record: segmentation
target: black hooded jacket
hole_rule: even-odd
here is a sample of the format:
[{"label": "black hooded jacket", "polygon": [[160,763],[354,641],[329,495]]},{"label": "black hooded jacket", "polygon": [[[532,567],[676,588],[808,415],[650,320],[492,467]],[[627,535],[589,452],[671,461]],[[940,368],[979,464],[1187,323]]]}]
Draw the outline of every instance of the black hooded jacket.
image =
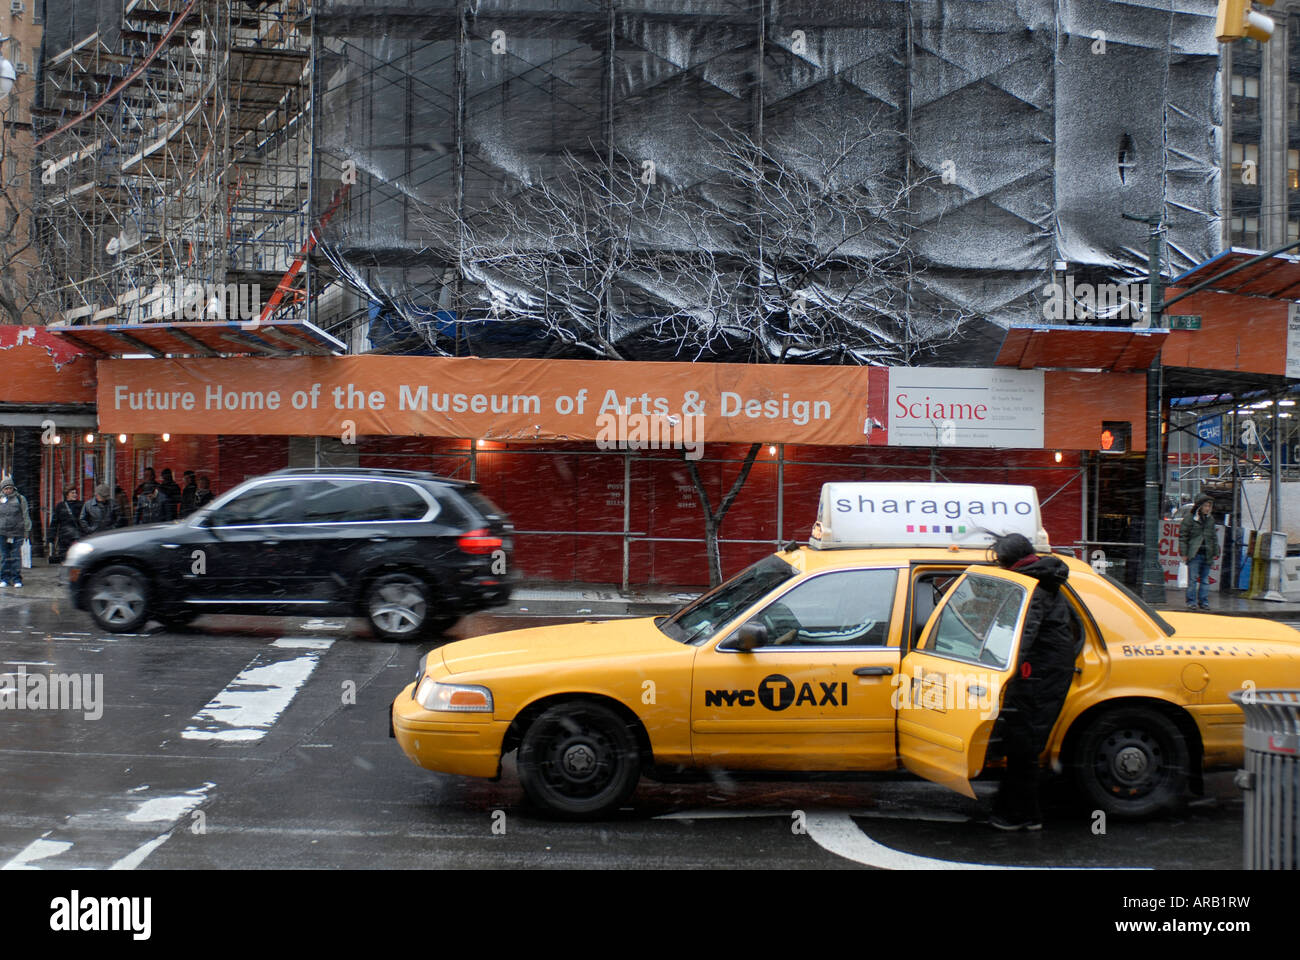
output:
[{"label": "black hooded jacket", "polygon": [[1019,661],[1023,671],[1023,665],[1029,662],[1031,671],[1055,668],[1072,670],[1078,652],[1072,615],[1067,601],[1060,591],[1068,577],[1068,569],[1065,563],[1057,557],[1048,555],[1026,558],[1012,567],[1013,571],[1036,579],[1039,584],[1032,596],[1021,641]]}]

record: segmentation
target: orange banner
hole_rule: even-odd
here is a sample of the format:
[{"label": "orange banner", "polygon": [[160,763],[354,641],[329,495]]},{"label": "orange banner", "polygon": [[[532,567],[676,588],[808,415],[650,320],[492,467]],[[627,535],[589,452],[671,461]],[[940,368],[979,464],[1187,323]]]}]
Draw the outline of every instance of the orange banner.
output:
[{"label": "orange banner", "polygon": [[707,442],[750,442],[849,445],[865,443],[870,381],[888,375],[884,368],[831,366],[363,356],[339,357],[104,360],[99,363],[98,415],[101,430],[111,433],[232,434],[328,436],[395,435],[524,440],[585,440],[644,449],[690,446]]}]

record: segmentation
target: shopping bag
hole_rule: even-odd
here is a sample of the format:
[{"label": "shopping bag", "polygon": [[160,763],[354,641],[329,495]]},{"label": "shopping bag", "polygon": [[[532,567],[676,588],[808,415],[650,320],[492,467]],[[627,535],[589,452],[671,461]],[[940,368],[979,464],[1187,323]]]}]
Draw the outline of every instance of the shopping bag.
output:
[{"label": "shopping bag", "polygon": [[1181,589],[1187,589],[1189,581],[1189,571],[1187,563],[1181,561],[1178,566],[1177,575],[1177,587]]},{"label": "shopping bag", "polygon": [[25,539],[22,544],[20,549],[21,563],[22,568],[26,569],[30,569],[32,565],[32,554],[30,541]]}]

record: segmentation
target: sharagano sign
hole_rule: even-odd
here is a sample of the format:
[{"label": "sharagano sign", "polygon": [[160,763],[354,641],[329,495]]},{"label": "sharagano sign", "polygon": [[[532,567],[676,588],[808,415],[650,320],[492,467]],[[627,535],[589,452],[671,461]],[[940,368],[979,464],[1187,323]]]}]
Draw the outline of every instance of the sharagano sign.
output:
[{"label": "sharagano sign", "polygon": [[113,433],[296,435],[402,435],[522,440],[597,440],[614,418],[637,417],[665,432],[689,417],[699,439],[709,442],[776,442],[850,446],[865,442],[869,421],[868,401],[872,379],[887,376],[883,368],[737,364],[511,360],[504,359],[352,356],[342,357],[105,360],[99,363],[98,413],[101,431]]}]

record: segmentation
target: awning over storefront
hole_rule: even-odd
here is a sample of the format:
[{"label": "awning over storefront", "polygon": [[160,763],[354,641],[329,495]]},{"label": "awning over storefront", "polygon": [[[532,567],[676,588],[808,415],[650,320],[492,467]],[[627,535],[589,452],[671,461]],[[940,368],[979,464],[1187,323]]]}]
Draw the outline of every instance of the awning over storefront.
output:
[{"label": "awning over storefront", "polygon": [[267,356],[272,357],[340,355],[346,351],[345,343],[307,322],[300,321],[233,322],[220,321],[196,321],[171,323],[52,327],[47,330],[92,356],[104,358],[144,353],[153,357]]},{"label": "awning over storefront", "polygon": [[[1278,254],[1212,282],[1206,289],[1217,292],[1289,300],[1300,299],[1300,256]],[[1170,281],[1170,286],[1188,289],[1261,255],[1261,251],[1232,248],[1206,261]]]},{"label": "awning over storefront", "polygon": [[1165,343],[1169,330],[1147,328],[1043,325],[1027,327],[1014,327],[1008,330],[995,361],[997,365],[1025,369],[1058,369],[1091,370],[1121,373],[1145,370]]}]

